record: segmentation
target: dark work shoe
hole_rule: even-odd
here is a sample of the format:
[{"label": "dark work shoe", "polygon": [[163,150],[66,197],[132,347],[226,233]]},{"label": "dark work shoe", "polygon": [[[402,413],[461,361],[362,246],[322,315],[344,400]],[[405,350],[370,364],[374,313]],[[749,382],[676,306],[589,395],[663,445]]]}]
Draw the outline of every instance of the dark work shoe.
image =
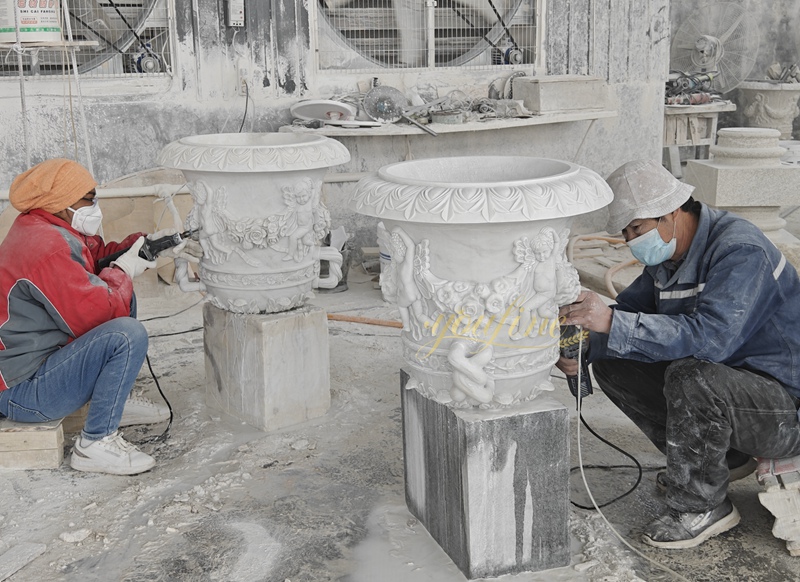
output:
[{"label": "dark work shoe", "polygon": [[710,538],[733,528],[740,522],[740,514],[727,497],[723,502],[714,509],[701,513],[680,513],[672,509],[652,522],[643,530],[642,541],[647,544],[655,547],[667,549],[684,549],[698,546]]},{"label": "dark work shoe", "polygon": [[[743,465],[729,469],[729,481],[732,482],[740,480],[752,474],[758,468],[758,462],[753,458],[749,458]],[[667,485],[667,479],[665,470],[657,473],[656,478],[656,485],[659,490],[666,493]]]}]

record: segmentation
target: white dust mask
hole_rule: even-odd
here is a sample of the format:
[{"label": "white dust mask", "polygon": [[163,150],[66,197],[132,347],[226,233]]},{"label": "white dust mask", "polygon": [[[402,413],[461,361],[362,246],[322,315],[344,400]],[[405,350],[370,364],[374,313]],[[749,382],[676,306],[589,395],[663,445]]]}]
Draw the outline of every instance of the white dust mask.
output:
[{"label": "white dust mask", "polygon": [[634,257],[644,264],[650,266],[655,266],[671,258],[676,249],[677,243],[674,231],[672,239],[668,242],[664,242],[658,230],[658,225],[661,219],[659,218],[656,228],[651,230],[627,243]]},{"label": "white dust mask", "polygon": [[101,227],[103,217],[102,212],[98,204],[97,199],[93,199],[93,205],[82,207],[76,210],[71,207],[67,208],[72,211],[73,215],[71,223],[72,228],[79,232],[88,236],[95,236]]}]

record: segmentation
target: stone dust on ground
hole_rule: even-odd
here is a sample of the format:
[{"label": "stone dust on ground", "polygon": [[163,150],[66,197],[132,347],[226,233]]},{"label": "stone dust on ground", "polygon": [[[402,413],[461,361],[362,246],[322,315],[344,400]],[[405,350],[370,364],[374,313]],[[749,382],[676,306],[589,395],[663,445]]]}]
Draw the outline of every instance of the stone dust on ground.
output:
[{"label": "stone dust on ground", "polygon": [[[189,582],[323,582],[457,582],[466,579],[405,507],[399,370],[402,365],[398,328],[329,321],[332,406],[322,418],[267,434],[205,406],[201,296],[173,293],[171,287],[165,298],[141,298],[138,317],[172,316],[144,322],[151,336],[149,353],[152,366],[175,413],[168,440],[140,445],[159,462],[153,470],[139,476],[123,477],[75,472],[66,460],[59,470],[0,471],[0,556],[37,545],[45,551],[7,579],[12,582]],[[772,516],[758,503],[755,477],[733,484],[730,495],[742,514],[741,526],[693,550],[658,552],[638,542],[638,531],[665,508],[652,479],[665,459],[600,392],[583,400],[583,416],[593,429],[634,455],[646,469],[641,483],[632,494],[602,509],[609,522],[638,550],[693,581],[749,580],[756,581],[800,580],[800,566],[771,534]],[[574,508],[570,519],[573,559],[566,568],[499,578],[506,582],[584,581],[588,582],[667,581],[680,579],[646,561],[619,542],[596,511]],[[397,321],[397,312],[383,301],[370,279],[353,271],[347,293],[320,294],[313,302],[329,311]],[[637,478],[633,469],[586,468],[586,478],[599,504],[626,490]],[[581,450],[584,466],[631,465],[630,461],[581,429]],[[564,380],[555,375],[556,395],[572,412],[572,465],[577,466],[577,415]],[[135,442],[159,435],[164,426],[126,428],[126,437]],[[145,365],[134,388],[155,400],[160,398]],[[571,477],[571,500],[590,505],[578,470]]]}]

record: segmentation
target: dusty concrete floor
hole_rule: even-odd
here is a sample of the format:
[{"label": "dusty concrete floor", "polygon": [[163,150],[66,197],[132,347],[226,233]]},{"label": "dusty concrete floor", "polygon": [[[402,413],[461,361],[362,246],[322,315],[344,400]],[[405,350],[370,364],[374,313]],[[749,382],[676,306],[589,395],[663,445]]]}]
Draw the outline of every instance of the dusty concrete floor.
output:
[{"label": "dusty concrete floor", "polygon": [[[141,319],[184,312],[145,323],[152,337],[149,353],[154,370],[176,414],[168,441],[141,446],[159,461],[152,471],[132,478],[77,473],[65,463],[59,470],[16,471],[0,470],[0,555],[30,543],[45,544],[45,552],[8,579],[14,582],[69,581],[125,582],[208,581],[241,582],[329,581],[352,582],[458,582],[465,578],[405,507],[399,393],[400,344],[398,329],[330,321],[332,407],[325,417],[273,433],[264,433],[205,407],[200,297],[166,289],[164,299],[140,299]],[[773,518],[758,502],[755,476],[733,484],[730,495],[743,516],[740,526],[696,549],[672,552],[654,550],[638,542],[638,531],[663,510],[663,498],[654,485],[655,471],[665,463],[662,455],[598,392],[584,401],[583,416],[593,429],[634,455],[646,468],[641,484],[631,495],[603,509],[608,521],[633,547],[692,581],[779,581],[800,579],[800,558],[790,558],[783,543],[770,534]],[[676,576],[654,566],[623,545],[595,512],[573,507],[571,524],[573,558],[570,567],[500,578],[506,582],[678,580]],[[382,319],[398,318],[363,271],[353,268],[346,293],[318,295],[314,302],[327,310]],[[598,504],[622,492],[636,479],[633,469],[586,469],[588,482]],[[614,465],[631,463],[581,429],[582,460],[585,465]],[[556,395],[572,412],[572,465],[578,465],[577,420],[565,380],[555,377]],[[589,505],[579,472],[572,476],[571,499],[578,504]],[[158,396],[145,366],[136,387],[155,400]],[[133,442],[160,432],[160,428],[127,430]]]}]

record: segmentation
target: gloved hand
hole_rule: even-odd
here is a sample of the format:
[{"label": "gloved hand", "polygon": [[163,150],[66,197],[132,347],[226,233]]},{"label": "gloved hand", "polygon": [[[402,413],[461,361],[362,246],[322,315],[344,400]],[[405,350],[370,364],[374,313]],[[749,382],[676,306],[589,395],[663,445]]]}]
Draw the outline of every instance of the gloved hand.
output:
[{"label": "gloved hand", "polygon": [[[202,248],[200,244],[192,239],[183,239],[181,243],[173,247],[164,250],[158,256],[172,259],[181,258],[193,263],[198,263],[203,254]],[[167,236],[171,236],[179,232],[176,228],[166,228],[158,231],[146,237],[150,240],[155,240]]]},{"label": "gloved hand", "polygon": [[127,274],[132,279],[140,275],[147,269],[156,267],[156,261],[148,261],[138,256],[138,254],[145,241],[145,237],[139,237],[134,243],[126,252],[111,263],[111,266],[117,266]]}]

